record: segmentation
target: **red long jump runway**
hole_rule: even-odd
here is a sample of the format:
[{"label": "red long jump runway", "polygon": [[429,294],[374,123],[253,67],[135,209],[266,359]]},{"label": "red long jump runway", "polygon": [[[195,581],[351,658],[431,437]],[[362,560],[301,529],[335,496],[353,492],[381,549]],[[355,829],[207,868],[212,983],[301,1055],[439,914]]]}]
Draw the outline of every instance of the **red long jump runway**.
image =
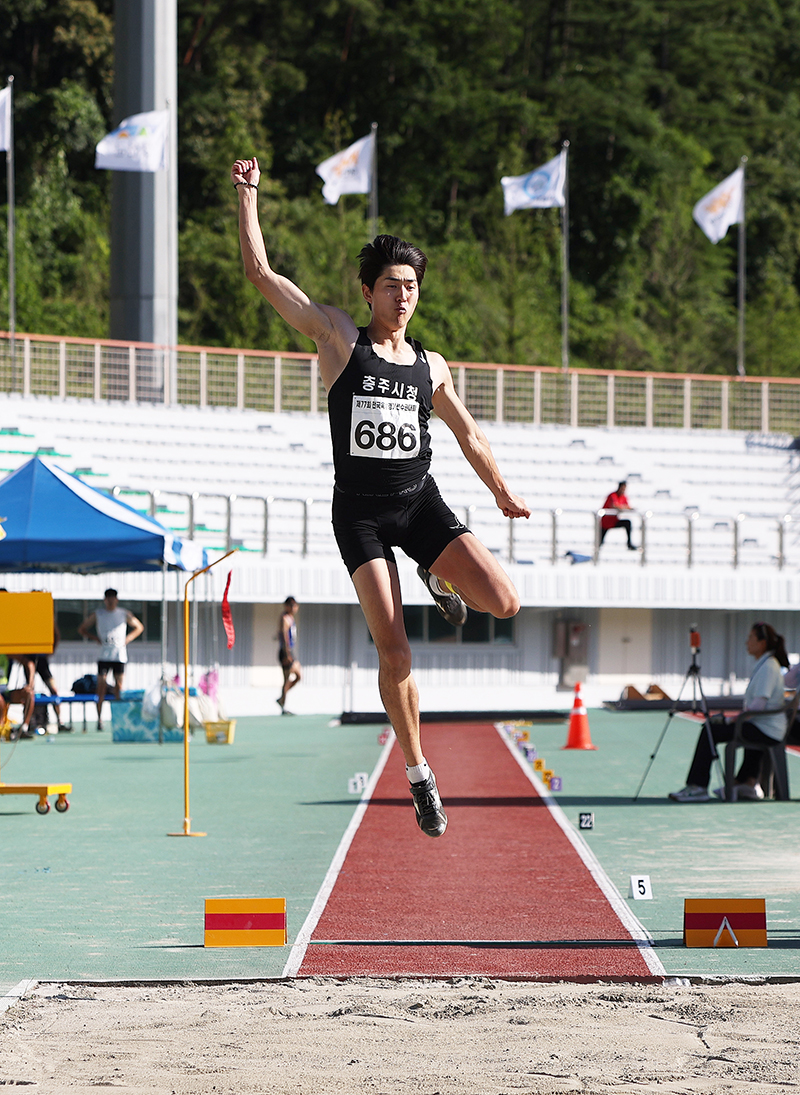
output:
[{"label": "red long jump runway", "polygon": [[301,976],[430,976],[473,975],[528,979],[610,979],[661,980],[665,971],[645,941],[646,935],[587,850],[584,861],[573,843],[498,730],[489,724],[425,724],[424,751],[438,780],[449,823],[445,836],[431,840],[417,828],[400,750],[394,743],[310,938],[298,937],[295,971],[290,958],[286,973]]}]

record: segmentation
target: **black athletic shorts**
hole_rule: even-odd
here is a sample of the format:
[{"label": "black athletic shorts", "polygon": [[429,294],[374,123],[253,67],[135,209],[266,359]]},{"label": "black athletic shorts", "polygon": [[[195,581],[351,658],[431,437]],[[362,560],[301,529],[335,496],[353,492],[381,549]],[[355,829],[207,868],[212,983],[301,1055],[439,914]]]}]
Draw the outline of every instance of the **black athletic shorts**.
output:
[{"label": "black athletic shorts", "polygon": [[103,660],[98,662],[98,675],[106,675],[108,671],[112,671],[118,675],[124,672],[127,664],[117,661],[111,661]]},{"label": "black athletic shorts", "polygon": [[445,504],[432,477],[428,475],[413,492],[394,496],[353,495],[334,489],[332,511],[334,533],[343,559],[351,576],[365,562],[378,558],[396,562],[392,548],[397,547],[425,569],[429,569],[448,544],[469,530]]}]

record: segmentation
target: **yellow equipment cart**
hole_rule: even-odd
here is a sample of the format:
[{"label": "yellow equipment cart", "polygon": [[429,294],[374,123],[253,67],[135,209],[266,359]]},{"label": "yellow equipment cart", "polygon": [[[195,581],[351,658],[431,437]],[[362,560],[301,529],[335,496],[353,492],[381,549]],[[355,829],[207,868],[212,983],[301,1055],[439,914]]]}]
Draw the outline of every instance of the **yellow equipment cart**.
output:
[{"label": "yellow equipment cart", "polygon": [[[12,593],[2,591],[0,595],[0,654],[20,654],[53,653],[53,604],[52,595],[46,592]],[[73,790],[71,783],[7,783],[0,781],[0,795],[17,794],[30,794],[38,796],[35,808],[38,814],[47,814],[50,810],[49,796],[56,795],[55,810],[64,814],[69,808],[69,802],[66,796]]]}]

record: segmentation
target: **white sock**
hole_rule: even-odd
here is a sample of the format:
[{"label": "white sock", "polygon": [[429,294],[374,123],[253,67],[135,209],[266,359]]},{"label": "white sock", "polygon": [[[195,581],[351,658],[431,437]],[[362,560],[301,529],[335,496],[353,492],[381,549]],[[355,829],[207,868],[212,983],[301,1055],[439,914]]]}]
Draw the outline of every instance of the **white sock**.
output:
[{"label": "white sock", "polygon": [[420,764],[413,766],[406,765],[406,769],[407,777],[410,783],[416,783],[426,780],[430,774],[430,769],[424,757]]}]

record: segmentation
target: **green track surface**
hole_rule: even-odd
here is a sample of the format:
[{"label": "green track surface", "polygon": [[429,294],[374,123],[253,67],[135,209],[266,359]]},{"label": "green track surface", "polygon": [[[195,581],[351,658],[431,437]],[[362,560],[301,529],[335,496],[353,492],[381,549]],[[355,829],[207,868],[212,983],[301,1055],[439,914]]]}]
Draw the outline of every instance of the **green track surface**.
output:
[{"label": "green track surface", "polygon": [[[65,814],[36,815],[33,796],[0,796],[0,906],[3,928],[0,949],[0,996],[19,980],[199,980],[281,976],[288,952],[283,948],[203,948],[204,898],[222,896],[286,897],[290,943],[296,938],[359,799],[347,791],[348,780],[356,771],[371,771],[380,753],[379,726],[329,726],[329,717],[239,718],[234,745],[209,745],[196,734],[191,745],[191,829],[208,832],[203,838],[171,838],[166,834],[183,828],[183,746],[111,742],[109,733],[88,732],[0,745],[3,782],[72,782],[71,809]],[[658,954],[670,976],[800,976],[800,801],[679,806],[666,800],[667,792],[683,785],[699,726],[664,713],[622,714],[593,710],[588,713],[595,751],[564,750],[566,724],[533,725],[530,738],[565,785],[555,797],[577,830],[579,812],[594,813],[594,830],[582,834],[624,897],[632,874],[649,874],[655,899],[628,903],[656,940]],[[683,899],[689,897],[767,897],[769,949],[689,950],[682,946]],[[632,800],[664,726],[668,729],[638,801]],[[790,782],[800,791],[800,762],[790,757]],[[446,802],[447,772],[436,773]]]},{"label": "green track surface", "polygon": [[[579,813],[594,813],[594,828],[581,834],[624,897],[629,893],[630,875],[650,875],[653,900],[628,900],[629,906],[655,939],[658,955],[670,976],[688,977],[800,976],[800,802],[753,802],[680,805],[667,800],[668,793],[683,786],[701,725],[665,712],[627,713],[593,710],[589,712],[591,738],[598,751],[561,750],[566,738],[564,728],[552,726],[531,727],[531,739],[552,769],[563,778],[563,791],[553,796],[577,831]],[[684,898],[766,897],[769,947],[737,950],[684,948],[682,939]],[[800,790],[800,757],[788,757],[790,788],[796,796]],[[640,795],[634,800],[651,756],[659,748]],[[710,787],[720,785],[715,766]]]},{"label": "green track surface", "polygon": [[239,718],[233,745],[208,745],[196,733],[190,747],[190,799],[192,830],[207,831],[205,838],[170,838],[167,833],[184,829],[183,750],[182,744],[111,743],[109,732],[76,733],[0,746],[3,782],[64,781],[74,784],[68,813],[36,815],[34,796],[0,796],[0,886],[3,932],[0,954],[0,985],[24,979],[200,979],[280,976],[287,957],[286,948],[203,948],[204,898],[223,896],[286,897],[290,941],[302,925],[360,796],[347,794],[348,780],[356,771],[371,771],[379,755],[378,727],[328,727],[328,717]]}]

